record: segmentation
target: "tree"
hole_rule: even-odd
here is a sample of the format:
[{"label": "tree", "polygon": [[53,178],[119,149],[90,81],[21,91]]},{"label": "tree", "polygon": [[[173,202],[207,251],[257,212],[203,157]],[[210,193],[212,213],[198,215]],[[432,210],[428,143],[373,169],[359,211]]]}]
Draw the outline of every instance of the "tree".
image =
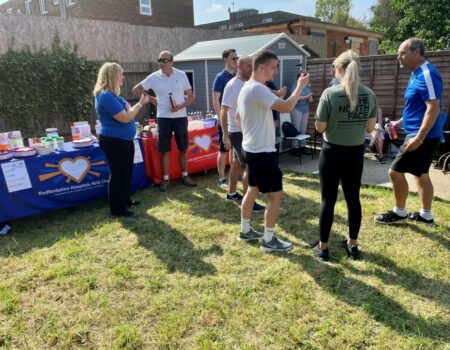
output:
[{"label": "tree", "polygon": [[402,17],[398,23],[397,28],[397,39],[402,40],[415,36],[424,40],[426,49],[431,51],[438,50],[450,49],[450,0],[435,0],[431,1],[413,0],[394,0],[394,8],[402,14]]},{"label": "tree", "polygon": [[450,0],[435,0],[431,1],[413,0],[378,0],[376,4],[370,8],[374,16],[370,22],[370,29],[380,32],[384,35],[380,48],[380,53],[395,53],[400,43],[410,37],[418,37],[424,40],[425,46],[427,50],[437,50],[450,49],[450,20],[448,15],[450,12]]},{"label": "tree", "polygon": [[350,0],[316,0],[316,9],[315,16],[320,19],[324,21],[339,24],[346,25],[350,15],[349,13],[352,5]]},{"label": "tree", "polygon": [[397,36],[397,30],[396,28],[403,14],[398,9],[394,8],[394,0],[378,0],[378,2],[370,8],[373,16],[369,23],[369,29],[379,32],[383,34],[383,39],[379,49],[380,53],[395,53],[399,44]]},{"label": "tree", "polygon": [[348,25],[348,26],[364,28],[366,27],[364,22],[351,16],[350,15],[350,10],[352,6],[351,0],[316,0],[316,9],[315,16],[320,19],[324,21],[342,25]]}]

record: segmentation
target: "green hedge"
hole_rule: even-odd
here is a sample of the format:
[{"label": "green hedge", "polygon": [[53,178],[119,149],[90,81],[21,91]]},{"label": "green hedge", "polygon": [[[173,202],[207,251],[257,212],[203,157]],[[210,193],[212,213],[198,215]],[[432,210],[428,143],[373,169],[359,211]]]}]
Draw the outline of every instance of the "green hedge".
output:
[{"label": "green hedge", "polygon": [[42,135],[45,128],[55,126],[55,120],[62,121],[65,125],[78,120],[88,120],[91,114],[93,101],[92,93],[100,63],[88,60],[78,56],[76,45],[61,43],[59,37],[55,35],[51,49],[41,49],[33,53],[28,47],[17,52],[12,50],[0,56],[0,118],[4,119],[6,126],[10,129],[21,130],[24,137]]}]

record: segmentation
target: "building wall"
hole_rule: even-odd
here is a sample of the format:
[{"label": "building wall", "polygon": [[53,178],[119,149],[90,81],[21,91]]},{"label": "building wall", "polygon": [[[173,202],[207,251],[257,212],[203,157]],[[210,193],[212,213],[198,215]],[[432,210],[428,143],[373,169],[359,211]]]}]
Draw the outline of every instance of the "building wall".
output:
[{"label": "building wall", "polygon": [[236,37],[248,36],[248,33],[237,31],[226,31],[176,27],[172,28],[139,26],[123,23],[91,20],[48,16],[14,16],[0,15],[0,54],[5,52],[9,49],[20,49],[27,45],[33,50],[40,47],[46,48],[50,47],[55,34],[58,33],[62,41],[78,45],[78,53],[90,59],[99,60],[112,59],[122,62],[143,62],[156,61],[159,53],[163,50],[169,50],[175,55],[199,41],[204,41]]},{"label": "building wall", "polygon": [[[194,83],[193,92],[195,96],[195,100],[193,104],[188,107],[188,112],[202,111],[203,112],[207,111],[206,94],[205,69],[204,61],[195,61],[193,62],[184,62],[174,63],[174,67],[181,70],[186,71],[194,71]],[[210,105],[210,109],[212,109],[212,105]]]},{"label": "building wall", "polygon": [[[291,25],[293,33],[289,31],[287,24],[279,24],[275,25],[249,29],[245,30],[247,32],[260,35],[262,34],[285,33],[291,36],[298,44],[305,44],[309,47],[322,58],[329,57],[327,58],[335,57],[346,50],[351,48],[356,52],[362,56],[369,55],[369,38],[372,38],[371,33],[362,34],[360,29],[350,30],[338,29],[334,26],[314,26],[311,24],[303,23],[295,23]],[[352,37],[362,41],[360,44],[355,41],[346,43],[345,41],[346,37]],[[372,47],[371,54],[377,53],[378,45],[371,43]],[[377,43],[379,41],[374,36],[373,38]]]},{"label": "building wall", "polygon": [[[140,14],[140,0],[76,0],[75,4],[66,6],[66,16],[69,18],[78,18],[102,20],[121,22],[138,25],[146,25],[170,27],[194,27],[193,0],[151,0],[152,16]],[[54,0],[43,0],[46,1],[48,13],[44,14],[40,12],[39,0],[32,0],[33,15],[54,16],[60,16],[60,6],[54,4]],[[25,7],[25,0],[11,0],[4,4],[0,5],[0,14],[6,14],[7,8],[12,8],[15,15],[17,9],[21,9],[21,14],[26,14]]]}]

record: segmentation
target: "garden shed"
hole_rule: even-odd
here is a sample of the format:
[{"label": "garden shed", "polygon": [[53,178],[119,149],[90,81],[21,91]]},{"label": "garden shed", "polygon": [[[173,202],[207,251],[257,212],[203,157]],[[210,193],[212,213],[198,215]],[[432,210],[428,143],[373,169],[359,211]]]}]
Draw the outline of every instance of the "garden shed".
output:
[{"label": "garden shed", "polygon": [[198,111],[205,112],[213,110],[212,97],[211,89],[216,75],[225,67],[222,58],[222,52],[227,49],[231,48],[236,49],[238,56],[246,55],[251,56],[261,49],[268,49],[274,52],[279,57],[279,72],[274,81],[278,87],[285,86],[289,87],[295,79],[296,75],[299,70],[299,64],[306,68],[306,59],[311,55],[304,49],[286,34],[282,33],[262,35],[199,42],[178,54],[174,57],[175,67],[186,72],[193,88],[194,94],[196,98],[195,103],[189,107],[189,111]]}]

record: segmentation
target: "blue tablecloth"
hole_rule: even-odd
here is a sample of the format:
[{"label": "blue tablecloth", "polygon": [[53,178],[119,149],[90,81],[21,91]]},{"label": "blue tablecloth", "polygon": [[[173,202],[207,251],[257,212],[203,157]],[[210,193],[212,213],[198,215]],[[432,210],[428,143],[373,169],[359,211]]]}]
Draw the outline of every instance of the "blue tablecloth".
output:
[{"label": "blue tablecloth", "polygon": [[[75,149],[71,147],[72,143],[65,143],[65,151],[44,156],[37,156],[21,159],[13,159],[6,161],[0,161],[0,222],[11,220],[49,210],[78,205],[99,198],[106,197],[109,172],[106,157],[97,144],[87,148]],[[133,172],[132,191],[147,187],[149,183],[146,177],[144,157],[136,157]],[[137,143],[143,156],[143,148],[140,138]]]}]

